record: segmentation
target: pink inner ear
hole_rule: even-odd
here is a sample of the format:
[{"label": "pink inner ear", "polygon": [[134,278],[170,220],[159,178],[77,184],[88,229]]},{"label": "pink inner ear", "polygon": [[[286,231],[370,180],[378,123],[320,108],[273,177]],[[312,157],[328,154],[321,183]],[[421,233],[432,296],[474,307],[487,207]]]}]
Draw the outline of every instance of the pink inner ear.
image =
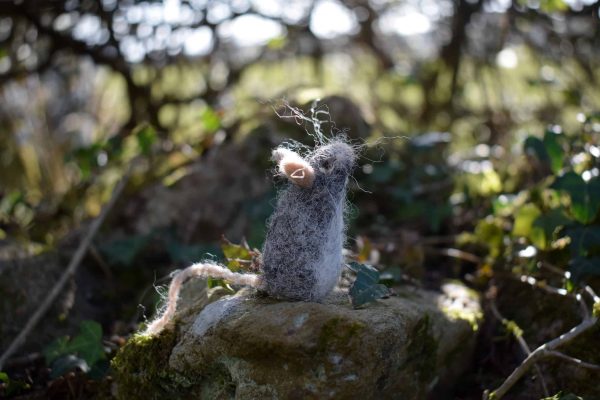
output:
[{"label": "pink inner ear", "polygon": [[314,170],[307,162],[299,157],[294,159],[290,159],[286,157],[279,164],[280,171],[290,179],[294,183],[301,187],[310,188],[314,181]]}]

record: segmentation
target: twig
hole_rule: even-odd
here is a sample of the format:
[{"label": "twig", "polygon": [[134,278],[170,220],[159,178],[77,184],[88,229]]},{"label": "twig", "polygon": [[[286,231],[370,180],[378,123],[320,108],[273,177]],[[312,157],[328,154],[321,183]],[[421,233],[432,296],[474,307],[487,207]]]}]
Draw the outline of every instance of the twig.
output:
[{"label": "twig", "polygon": [[128,170],[116,186],[110,199],[103,209],[99,216],[92,222],[89,230],[77,249],[67,268],[36,311],[30,318],[23,329],[4,352],[0,358],[0,371],[9,357],[18,349],[51,306],[62,291],[65,285],[74,274],[86,253],[94,237],[110,211],[116,202],[128,181],[131,169]]},{"label": "twig", "polygon": [[554,273],[561,276],[562,277],[568,277],[564,274],[567,272],[562,269],[546,261],[541,261],[537,266],[545,268]]},{"label": "twig", "polygon": [[533,287],[538,288],[552,294],[554,294],[562,296],[575,298],[576,296],[563,288],[558,288],[547,285],[546,281],[541,281],[531,276],[523,275],[519,278],[521,282],[528,284]]},{"label": "twig", "polygon": [[[565,297],[571,298],[575,300],[579,303],[582,313],[582,318],[587,318],[589,315],[589,310],[584,298],[580,293],[575,294],[570,292],[563,288],[558,288],[550,286],[544,281],[541,281],[533,277],[525,275],[521,275],[520,280],[522,282],[528,284],[533,287],[543,290],[551,294],[559,295]],[[593,292],[593,291],[589,286],[585,286],[584,290],[593,298],[595,302],[600,300]]]},{"label": "twig", "polygon": [[581,360],[567,355],[558,351],[549,351],[548,355],[562,359],[575,364],[581,367],[597,370],[600,370],[600,366],[595,364],[588,363]]},{"label": "twig", "polygon": [[[531,351],[527,343],[522,336],[522,330],[514,321],[510,321],[503,317],[499,311],[495,303],[494,299],[490,299],[490,307],[494,315],[505,327],[515,338],[517,342],[526,356],[530,356]],[[547,385],[543,376],[541,369],[537,363],[534,366],[545,396],[546,397],[550,396]]]},{"label": "twig", "polygon": [[455,258],[466,261],[471,262],[475,264],[481,264],[482,261],[481,258],[475,255],[458,249],[452,248],[446,248],[440,249],[432,247],[426,247],[428,252],[446,256],[448,257]]},{"label": "twig", "polygon": [[581,323],[562,335],[538,347],[526,358],[496,390],[490,393],[484,393],[484,398],[490,399],[499,400],[518,382],[531,367],[540,360],[547,357],[556,356],[555,349],[571,341],[592,327],[597,323],[599,318],[587,316]]},{"label": "twig", "polygon": [[600,303],[600,298],[595,292],[589,285],[585,285],[584,288],[585,292],[589,294],[592,298],[595,304],[596,303]]},{"label": "twig", "polygon": [[97,249],[92,243],[89,248],[89,251],[92,256],[95,260],[107,279],[111,280],[113,279],[113,275],[110,269],[110,268]]}]

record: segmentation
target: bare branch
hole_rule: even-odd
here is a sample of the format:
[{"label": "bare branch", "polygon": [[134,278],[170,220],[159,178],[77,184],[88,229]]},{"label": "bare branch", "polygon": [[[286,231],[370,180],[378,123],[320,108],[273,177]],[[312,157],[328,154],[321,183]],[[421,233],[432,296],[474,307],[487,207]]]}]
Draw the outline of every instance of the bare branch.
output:
[{"label": "bare branch", "polygon": [[63,289],[67,282],[72,278],[88,250],[91,244],[93,239],[122,192],[129,178],[129,172],[127,172],[116,186],[110,199],[103,209],[99,216],[92,222],[89,230],[81,242],[69,264],[59,279],[35,312],[30,318],[23,329],[11,343],[0,357],[0,371],[8,359],[22,344],[30,333],[46,313],[59,295],[63,292]]},{"label": "bare branch", "polygon": [[550,351],[547,355],[559,358],[575,364],[578,366],[590,369],[599,370],[600,370],[600,365],[598,365],[582,361],[582,360],[572,357],[558,351]]},{"label": "bare branch", "polygon": [[538,347],[527,357],[495,391],[483,394],[485,398],[499,400],[526,374],[528,370],[540,360],[547,357],[557,357],[553,350],[571,341],[594,326],[598,322],[598,317],[588,317],[569,331],[550,341]]},{"label": "bare branch", "polygon": [[[490,308],[495,317],[501,322],[510,333],[512,333],[522,350],[525,354],[527,356],[531,355],[531,351],[527,343],[522,336],[522,330],[514,321],[510,321],[504,318],[499,311],[495,303],[494,299],[490,299]],[[534,366],[544,394],[546,398],[550,396],[547,385],[543,376],[541,369],[537,363]]]}]

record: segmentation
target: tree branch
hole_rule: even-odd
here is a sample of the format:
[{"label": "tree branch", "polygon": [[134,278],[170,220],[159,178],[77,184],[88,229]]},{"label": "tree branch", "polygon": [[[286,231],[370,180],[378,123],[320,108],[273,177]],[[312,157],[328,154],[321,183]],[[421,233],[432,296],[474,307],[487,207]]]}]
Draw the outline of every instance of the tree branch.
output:
[{"label": "tree branch", "polygon": [[92,222],[89,230],[81,242],[68,266],[47,296],[36,311],[30,318],[23,329],[11,343],[0,357],[0,371],[11,355],[18,350],[27,337],[46,313],[59,295],[63,292],[63,289],[67,282],[72,278],[91,244],[93,239],[110,211],[112,209],[127,183],[130,169],[116,186],[110,199],[103,209],[99,216]]}]

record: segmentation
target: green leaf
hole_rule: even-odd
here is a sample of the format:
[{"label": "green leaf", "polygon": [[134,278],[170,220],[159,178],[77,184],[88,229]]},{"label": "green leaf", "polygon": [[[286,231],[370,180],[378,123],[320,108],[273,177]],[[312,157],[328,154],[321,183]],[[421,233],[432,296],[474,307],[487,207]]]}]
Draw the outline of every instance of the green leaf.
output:
[{"label": "green leaf", "polygon": [[555,12],[564,11],[568,9],[568,7],[567,3],[563,0],[540,0],[540,9],[544,12],[551,13]]},{"label": "green leaf", "polygon": [[146,246],[151,238],[151,235],[136,235],[122,239],[117,239],[101,245],[100,248],[101,252],[106,256],[109,263],[115,265],[131,266],[136,258]]},{"label": "green leaf", "polygon": [[104,348],[102,344],[102,329],[100,324],[95,321],[88,320],[82,322],[80,326],[80,333],[70,342],[69,347],[70,352],[77,354],[87,362],[91,366],[95,364],[98,360],[105,358]]},{"label": "green leaf", "polygon": [[221,120],[217,113],[210,107],[206,107],[203,111],[200,116],[202,125],[205,131],[209,133],[213,133],[220,129],[221,125]]},{"label": "green leaf", "polygon": [[389,287],[402,281],[403,276],[403,272],[401,268],[397,266],[394,267],[386,268],[380,275],[379,281]]},{"label": "green leaf", "polygon": [[80,358],[73,355],[67,355],[59,358],[54,361],[51,365],[51,371],[50,378],[55,379],[67,373],[78,369],[85,373],[89,372],[90,368],[86,361]]},{"label": "green leaf", "polygon": [[286,36],[282,35],[283,36],[278,36],[271,39],[267,42],[267,47],[271,50],[279,50],[285,47],[287,40]]},{"label": "green leaf", "polygon": [[585,226],[580,225],[566,229],[566,235],[571,238],[570,247],[570,252],[573,257],[584,256],[590,255],[597,251],[600,251],[600,226]]},{"label": "green leaf", "polygon": [[501,194],[493,200],[492,205],[494,215],[503,216],[510,216],[514,212],[516,200],[517,200],[518,196],[509,194]]},{"label": "green leaf", "polygon": [[[43,353],[48,365],[54,365],[55,361],[66,356],[72,355],[80,358],[86,362],[88,366],[92,366],[99,360],[104,359],[105,355],[104,348],[102,344],[102,329],[99,323],[88,320],[82,322],[80,326],[79,334],[71,340],[66,337],[62,337],[57,339],[44,349]],[[64,360],[59,364],[60,368],[65,368],[69,364],[68,360]]]},{"label": "green leaf", "polygon": [[500,255],[503,243],[504,236],[504,232],[502,228],[502,222],[496,218],[487,218],[479,221],[475,228],[475,236],[478,242],[485,245],[489,248],[490,255],[493,259]]},{"label": "green leaf", "polygon": [[10,379],[7,373],[0,371],[0,395],[6,396],[7,398],[19,393],[25,390],[30,388],[30,385],[28,383],[16,380]]},{"label": "green leaf", "polygon": [[547,249],[552,242],[556,237],[557,231],[562,227],[572,222],[565,214],[562,208],[556,208],[558,209],[553,209],[548,212],[537,217],[533,223],[533,230],[541,230],[541,234],[538,234],[539,238],[538,240],[532,242],[538,247],[542,249]]},{"label": "green leaf", "polygon": [[569,264],[569,271],[571,272],[573,281],[577,282],[581,281],[584,277],[591,276],[600,276],[600,257],[584,258],[586,257],[579,257],[572,260]]},{"label": "green leaf", "polygon": [[562,169],[565,157],[564,155],[564,151],[561,145],[559,144],[558,139],[561,135],[548,130],[545,134],[543,139],[543,143],[548,157],[551,169],[554,173],[558,173]]},{"label": "green leaf", "polygon": [[67,337],[59,337],[44,349],[43,352],[46,362],[49,366],[54,360],[67,353],[68,353],[68,343],[69,341]]},{"label": "green leaf", "polygon": [[389,296],[389,289],[384,285],[379,283],[380,274],[378,270],[371,266],[354,262],[347,265],[352,270],[357,274],[356,279],[350,289],[349,293],[353,307],[356,308],[368,303],[384,297]]},{"label": "green leaf", "polygon": [[245,269],[252,263],[253,257],[253,251],[246,245],[241,245],[235,244],[223,237],[221,241],[221,249],[223,253],[227,260],[227,265],[229,269],[235,272],[240,270]]},{"label": "green leaf", "polygon": [[586,182],[581,176],[573,172],[569,172],[556,179],[551,188],[565,192],[571,197],[571,211],[576,220],[585,224],[592,222],[600,209],[600,177],[595,177]]},{"label": "green leaf", "polygon": [[[515,219],[513,228],[512,233],[515,236],[521,236],[525,237],[530,238],[533,228],[533,222],[542,214],[539,208],[533,204],[529,203],[524,205],[518,209],[515,215]],[[537,232],[533,233],[537,235]]]},{"label": "green leaf", "polygon": [[528,136],[524,142],[524,150],[525,154],[538,158],[541,162],[545,163],[549,163],[549,157],[545,146],[543,141],[537,137],[533,136]]},{"label": "green leaf", "polygon": [[134,130],[137,143],[140,149],[141,153],[148,156],[151,152],[153,144],[157,141],[157,134],[155,130],[152,126],[146,124],[139,127]]}]

